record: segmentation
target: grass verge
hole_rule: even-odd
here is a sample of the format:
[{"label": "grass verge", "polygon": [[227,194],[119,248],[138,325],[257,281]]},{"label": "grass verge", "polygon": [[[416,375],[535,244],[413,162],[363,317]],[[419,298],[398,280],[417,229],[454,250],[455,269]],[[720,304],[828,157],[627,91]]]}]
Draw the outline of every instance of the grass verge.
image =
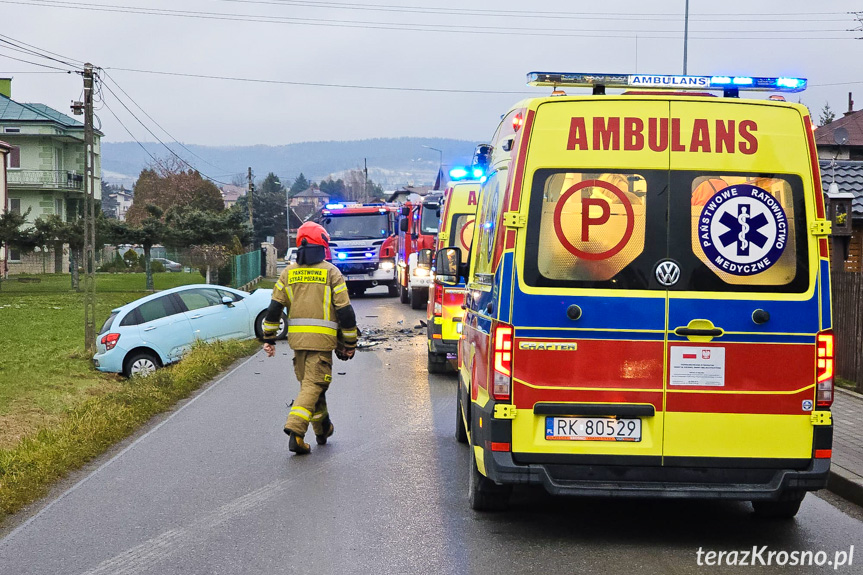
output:
[{"label": "grass verge", "polygon": [[146,379],[134,378],[120,385],[119,389],[81,403],[60,417],[56,424],[25,438],[9,449],[0,449],[0,524],[11,514],[46,494],[51,484],[101,454],[114,443],[128,436],[154,415],[169,409],[179,400],[185,398],[237,359],[251,354],[260,345],[254,341],[229,341],[212,344],[199,344],[177,364],[158,371]]}]

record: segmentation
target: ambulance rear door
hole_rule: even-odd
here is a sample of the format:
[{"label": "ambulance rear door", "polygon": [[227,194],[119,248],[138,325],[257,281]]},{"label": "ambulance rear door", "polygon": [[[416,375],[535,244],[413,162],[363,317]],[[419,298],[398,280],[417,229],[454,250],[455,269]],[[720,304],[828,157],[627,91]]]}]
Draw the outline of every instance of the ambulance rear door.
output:
[{"label": "ambulance rear door", "polygon": [[815,361],[820,305],[816,284],[818,244],[806,224],[814,218],[811,166],[802,114],[794,107],[732,100],[711,102],[671,101],[669,257],[657,267],[656,276],[668,285],[669,295],[665,395],[664,465],[687,467],[805,467],[812,456],[812,429],[810,418],[814,399]]},{"label": "ambulance rear door", "polygon": [[[517,463],[559,464],[662,465],[664,370],[667,290],[654,278],[655,263],[667,259],[669,164],[667,141],[669,103],[659,99],[602,98],[544,101],[527,118],[525,129],[531,132],[524,168],[524,190],[518,210],[528,218],[516,244],[516,274],[510,308],[499,315],[513,323],[512,400],[517,410],[512,425],[512,452]],[[480,216],[476,225],[488,225]]]}]

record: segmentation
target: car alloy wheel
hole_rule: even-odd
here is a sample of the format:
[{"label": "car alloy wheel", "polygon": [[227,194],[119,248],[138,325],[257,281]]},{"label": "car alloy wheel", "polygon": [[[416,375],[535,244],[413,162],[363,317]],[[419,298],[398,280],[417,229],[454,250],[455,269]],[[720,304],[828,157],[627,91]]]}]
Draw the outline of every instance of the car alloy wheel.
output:
[{"label": "car alloy wheel", "polygon": [[149,357],[142,357],[135,360],[131,365],[130,374],[144,377],[148,376],[157,370],[157,364]]}]

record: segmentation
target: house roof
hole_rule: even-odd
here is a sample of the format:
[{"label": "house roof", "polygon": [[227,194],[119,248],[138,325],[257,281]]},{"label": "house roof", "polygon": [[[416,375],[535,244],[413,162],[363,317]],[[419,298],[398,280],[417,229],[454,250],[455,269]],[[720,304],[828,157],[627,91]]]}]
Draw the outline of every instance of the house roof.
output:
[{"label": "house roof", "polygon": [[309,188],[305,190],[294,195],[293,197],[300,197],[325,198],[329,198],[331,194],[324,193],[317,189],[313,188]]},{"label": "house roof", "polygon": [[221,193],[223,201],[236,202],[240,196],[244,196],[248,190],[242,186],[228,185],[224,185],[221,189]]},{"label": "house roof", "polygon": [[863,161],[837,160],[820,160],[822,187],[825,192],[829,189],[830,184],[834,181],[834,177],[840,193],[852,193],[854,197],[852,201],[852,212],[854,218],[863,218]]},{"label": "house roof", "polygon": [[43,104],[34,104],[20,103],[12,100],[4,95],[0,94],[0,121],[25,122],[54,122],[68,128],[84,129],[84,124]]},{"label": "house roof", "polygon": [[816,146],[834,146],[838,145],[834,137],[837,129],[843,128],[847,131],[848,139],[844,145],[849,146],[863,146],[863,110],[852,112],[825,125],[817,128],[815,131]]}]

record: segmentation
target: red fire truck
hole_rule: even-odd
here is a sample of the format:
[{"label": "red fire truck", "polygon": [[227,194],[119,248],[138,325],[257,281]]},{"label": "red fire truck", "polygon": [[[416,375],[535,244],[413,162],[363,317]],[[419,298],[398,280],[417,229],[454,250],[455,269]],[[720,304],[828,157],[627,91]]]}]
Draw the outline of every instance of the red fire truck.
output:
[{"label": "red fire truck", "polygon": [[442,193],[434,193],[426,196],[413,198],[402,206],[397,239],[397,257],[396,261],[400,300],[403,303],[410,303],[413,309],[420,309],[426,305],[430,287],[433,283],[429,261],[419,261],[420,251],[433,249],[440,222],[440,206]]},{"label": "red fire truck", "polygon": [[391,296],[398,295],[398,286],[395,269],[396,223],[399,212],[397,205],[378,203],[374,204],[329,204],[321,211],[320,222],[329,234],[333,262],[343,274],[351,296],[362,295],[366,289],[381,285],[386,285]]}]

